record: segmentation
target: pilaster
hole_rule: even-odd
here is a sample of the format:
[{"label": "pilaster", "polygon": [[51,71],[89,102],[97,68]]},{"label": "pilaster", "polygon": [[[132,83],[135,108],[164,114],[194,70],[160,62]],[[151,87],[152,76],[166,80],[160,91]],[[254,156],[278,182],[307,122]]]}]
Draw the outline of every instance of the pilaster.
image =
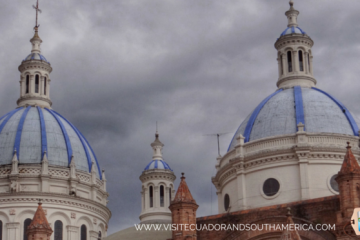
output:
[{"label": "pilaster", "polygon": [[69,225],[66,226],[67,232],[67,240],[79,240],[79,228],[80,227]]},{"label": "pilaster", "polygon": [[306,133],[304,130],[304,124],[300,123],[296,126],[298,127],[298,131],[296,134],[297,138],[296,136],[297,145],[295,149],[295,153],[296,153],[298,159],[300,175],[301,195],[301,200],[305,200],[310,198],[309,183],[309,170],[308,170],[310,151],[310,146],[308,142],[308,138]]},{"label": "pilaster", "polygon": [[8,240],[19,240],[21,239],[20,232],[20,223],[18,222],[9,222],[11,223],[6,223],[7,237]]}]

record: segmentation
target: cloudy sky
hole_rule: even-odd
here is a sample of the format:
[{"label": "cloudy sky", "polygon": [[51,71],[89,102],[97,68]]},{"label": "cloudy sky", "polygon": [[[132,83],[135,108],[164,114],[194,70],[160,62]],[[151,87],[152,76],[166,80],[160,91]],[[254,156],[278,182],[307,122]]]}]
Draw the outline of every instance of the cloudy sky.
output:
[{"label": "cloudy sky", "polygon": [[[54,109],[66,117],[87,137],[107,175],[110,198],[109,207],[113,214],[109,226],[109,234],[137,223],[141,205],[139,176],[152,157],[150,143],[154,140],[155,122],[158,121],[161,141],[165,144],[163,155],[178,177],[174,185],[178,186],[180,173],[185,172],[190,189],[199,206],[198,217],[217,213],[217,203],[215,189],[211,183],[211,177],[215,175],[215,161],[217,154],[216,138],[203,135],[221,132],[232,132],[221,137],[221,152],[225,152],[234,132],[245,117],[268,95],[275,91],[278,71],[274,43],[288,23],[284,13],[289,8],[287,0],[223,0],[219,1],[199,0],[103,0],[73,0],[51,1],[40,0],[40,8],[44,11],[39,17],[40,26],[39,34],[43,41],[42,52],[51,63],[53,70],[51,77],[51,97]],[[314,61],[314,73],[319,87],[341,100],[356,116],[360,116],[360,69],[359,65],[360,55],[360,1],[295,0],[295,8],[300,11],[299,24],[315,42],[313,49]],[[2,1],[0,11],[0,85],[0,111],[2,115],[15,108],[19,93],[19,74],[17,67],[30,52],[31,47],[29,41],[33,34],[35,12],[31,6],[36,0]]]}]

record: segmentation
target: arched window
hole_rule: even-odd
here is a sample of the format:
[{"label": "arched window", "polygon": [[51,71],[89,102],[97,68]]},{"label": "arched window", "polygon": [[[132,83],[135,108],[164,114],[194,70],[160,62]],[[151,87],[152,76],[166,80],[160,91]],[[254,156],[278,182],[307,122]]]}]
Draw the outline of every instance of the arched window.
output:
[{"label": "arched window", "polygon": [[160,207],[164,207],[164,187],[162,184],[160,187]]},{"label": "arched window", "polygon": [[55,223],[54,239],[55,240],[63,240],[63,235],[62,237],[63,231],[63,223],[59,220],[58,219]]},{"label": "arched window", "polygon": [[149,193],[150,207],[153,207],[153,188],[151,185],[149,188]]},{"label": "arched window", "polygon": [[3,233],[2,235],[3,229],[3,224],[1,220],[0,223],[0,240],[4,239],[2,237]]},{"label": "arched window", "polygon": [[284,73],[283,67],[282,56],[284,55],[280,55],[279,58],[280,63],[281,75],[285,74]]},{"label": "arched window", "polygon": [[27,233],[27,229],[30,224],[32,220],[28,218],[28,220],[27,218],[24,222],[24,227],[23,240],[28,240],[27,234],[25,233]]},{"label": "arched window", "polygon": [[311,72],[310,65],[310,52],[308,55],[308,68],[309,70],[307,71]]},{"label": "arched window", "polygon": [[102,236],[101,231],[99,231],[98,236],[98,240],[101,240]]},{"label": "arched window", "polygon": [[287,54],[288,70],[288,72],[292,72],[292,56],[291,51],[288,51]]},{"label": "arched window", "polygon": [[81,228],[81,236],[80,240],[87,240],[87,227],[84,225],[82,225]]},{"label": "arched window", "polygon": [[45,76],[44,81],[44,95],[46,95],[47,79]]},{"label": "arched window", "polygon": [[298,52],[299,58],[299,67],[300,71],[304,71],[303,58],[303,52],[301,50]]},{"label": "arched window", "polygon": [[29,93],[29,75],[27,75],[26,78],[26,89],[25,93]]},{"label": "arched window", "polygon": [[36,75],[35,78],[35,93],[39,93],[39,75]]}]

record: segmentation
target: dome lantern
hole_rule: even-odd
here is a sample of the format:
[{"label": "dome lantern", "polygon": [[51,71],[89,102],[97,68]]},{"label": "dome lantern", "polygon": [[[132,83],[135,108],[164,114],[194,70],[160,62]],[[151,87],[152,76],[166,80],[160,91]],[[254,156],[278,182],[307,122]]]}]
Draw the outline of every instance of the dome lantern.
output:
[{"label": "dome lantern", "polygon": [[41,46],[42,41],[39,35],[38,13],[41,12],[37,1],[36,6],[33,6],[36,11],[36,24],[34,28],[35,34],[30,40],[32,47],[31,52],[22,62],[18,69],[20,72],[20,97],[17,101],[18,107],[27,106],[37,106],[49,108],[51,107],[52,103],[50,99],[50,78],[49,76],[52,70],[50,63],[46,59],[41,53],[40,44]]},{"label": "dome lantern", "polygon": [[298,26],[297,18],[299,14],[299,11],[295,9],[293,1],[291,0],[290,3],[290,8],[285,14],[288,19],[288,24],[286,29],[282,33],[275,43],[275,47],[278,51],[277,57],[278,65],[279,78],[276,85],[280,88],[288,88],[296,86],[309,87],[316,87],[316,81],[313,75],[312,57],[312,53],[311,49],[314,43],[312,39]]}]

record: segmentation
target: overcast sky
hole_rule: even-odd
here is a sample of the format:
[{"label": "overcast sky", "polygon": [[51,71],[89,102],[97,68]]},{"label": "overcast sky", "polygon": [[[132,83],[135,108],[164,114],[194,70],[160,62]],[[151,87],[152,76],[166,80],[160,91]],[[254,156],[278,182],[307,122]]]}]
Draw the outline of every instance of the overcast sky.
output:
[{"label": "overcast sky", "polygon": [[[215,164],[217,153],[216,137],[203,135],[221,132],[232,132],[221,137],[221,150],[224,154],[236,129],[248,114],[267,96],[275,91],[278,71],[274,43],[288,23],[284,12],[289,9],[288,0],[223,0],[219,1],[199,0],[73,0],[51,1],[40,0],[41,13],[39,17],[39,34],[43,41],[42,52],[53,68],[50,94],[54,109],[71,121],[86,137],[94,149],[101,166],[106,171],[110,196],[109,207],[113,214],[109,224],[108,235],[137,223],[141,208],[141,184],[139,176],[152,157],[150,143],[154,140],[155,122],[159,125],[160,140],[165,144],[163,151],[164,158],[177,175],[176,188],[179,183],[180,172],[185,172],[187,182],[193,196],[200,206],[196,215],[203,216],[217,213],[217,198],[210,178],[215,175]],[[343,102],[357,118],[360,114],[360,63],[360,1],[352,0],[333,1],[323,0],[295,0],[295,8],[300,11],[298,24],[314,41],[314,74],[318,82],[318,87],[332,94]],[[2,1],[0,11],[0,84],[0,110],[1,116],[15,108],[19,93],[19,77],[18,66],[31,50],[29,40],[32,36],[35,23],[35,12],[31,6],[36,0]]]}]

